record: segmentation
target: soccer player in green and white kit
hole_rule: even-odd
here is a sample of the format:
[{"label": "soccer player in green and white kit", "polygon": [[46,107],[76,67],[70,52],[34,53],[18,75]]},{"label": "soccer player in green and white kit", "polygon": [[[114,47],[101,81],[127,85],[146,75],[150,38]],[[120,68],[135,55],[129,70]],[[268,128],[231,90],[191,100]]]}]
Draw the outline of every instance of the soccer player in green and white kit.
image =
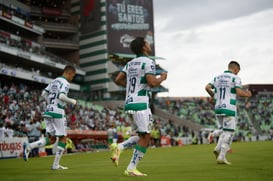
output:
[{"label": "soccer player in green and white kit", "polygon": [[236,128],[236,119],[237,115],[236,100],[236,96],[247,97],[251,97],[252,93],[248,90],[243,90],[240,77],[237,76],[240,70],[240,66],[238,62],[232,60],[228,65],[228,70],[221,74],[215,77],[210,83],[206,85],[205,89],[211,97],[215,102],[215,112],[217,121],[222,124],[222,130],[219,132],[220,136],[216,146],[213,153],[215,154],[217,159],[217,163],[222,164],[232,164],[226,160],[226,152],[230,149],[234,132]]},{"label": "soccer player in green and white kit", "polygon": [[66,128],[66,123],[65,112],[64,107],[66,103],[75,105],[77,100],[67,97],[69,90],[70,85],[68,81],[72,81],[73,77],[75,76],[76,72],[75,67],[68,65],[64,68],[62,76],[58,77],[48,84],[48,85],[43,91],[41,96],[45,98],[47,102],[47,107],[43,115],[45,120],[46,126],[47,137],[41,139],[35,142],[29,144],[25,143],[23,146],[23,157],[26,162],[30,152],[32,148],[42,147],[53,144],[58,139],[57,148],[55,158],[53,164],[51,168],[53,170],[58,170],[69,169],[66,167],[64,167],[59,164],[60,160],[65,149],[66,143],[66,135],[67,137]]},{"label": "soccer player in green and white kit", "polygon": [[132,157],[130,162],[124,174],[130,176],[146,176],[147,174],[142,173],[136,169],[139,162],[143,157],[148,147],[150,140],[150,135],[152,120],[152,115],[149,106],[149,99],[148,92],[151,87],[155,87],[160,85],[162,81],[166,80],[167,76],[166,72],[161,73],[160,77],[156,77],[156,67],[155,62],[148,57],[151,51],[151,48],[148,42],[142,37],[137,37],[131,42],[130,47],[132,51],[136,54],[136,58],[127,63],[120,73],[116,76],[115,82],[119,85],[126,87],[125,111],[132,115],[135,125],[136,123],[138,136],[132,136],[127,140],[121,143],[117,144],[112,144],[110,147],[112,151],[111,159],[116,166],[118,165],[119,158],[121,151],[133,145],[135,145]]}]

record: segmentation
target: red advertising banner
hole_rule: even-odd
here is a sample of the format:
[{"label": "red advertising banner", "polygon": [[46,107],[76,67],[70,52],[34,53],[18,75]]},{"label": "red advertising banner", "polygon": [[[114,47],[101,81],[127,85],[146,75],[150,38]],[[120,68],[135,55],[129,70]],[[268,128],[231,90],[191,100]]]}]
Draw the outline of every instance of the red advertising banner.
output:
[{"label": "red advertising banner", "polygon": [[171,141],[170,137],[164,136],[162,136],[160,142],[162,147],[167,146],[171,146]]},{"label": "red advertising banner", "polygon": [[155,55],[154,48],[154,37],[153,4],[153,0],[138,0],[134,1],[126,0],[107,0],[107,11],[106,15],[107,17],[108,43],[108,47],[109,53],[123,53],[132,54],[132,53],[129,47],[130,43],[134,38],[138,36],[145,37],[146,41],[150,43],[152,50],[152,55]]},{"label": "red advertising banner", "polygon": [[[100,131],[84,130],[67,130],[67,133],[68,137],[74,140],[76,139],[80,140],[81,139],[90,139],[103,140],[107,140],[108,136],[107,131]],[[122,137],[122,135],[119,131],[118,136],[119,134],[119,139],[123,138]]]},{"label": "red advertising banner", "polygon": [[0,34],[3,36],[10,37],[10,33],[4,31],[0,31]]},{"label": "red advertising banner", "polygon": [[16,137],[12,138],[0,138],[0,153],[1,159],[6,158],[13,158],[18,157],[22,154],[23,150],[23,143],[28,141],[27,137]]},{"label": "red advertising banner", "polygon": [[62,14],[62,10],[57,8],[47,8],[43,7],[41,10],[43,14],[54,16],[60,16]]}]

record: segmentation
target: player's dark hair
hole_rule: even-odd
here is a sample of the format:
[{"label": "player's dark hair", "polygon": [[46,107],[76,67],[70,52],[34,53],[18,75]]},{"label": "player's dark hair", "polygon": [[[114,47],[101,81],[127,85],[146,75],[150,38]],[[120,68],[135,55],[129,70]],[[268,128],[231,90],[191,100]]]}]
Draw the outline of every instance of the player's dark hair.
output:
[{"label": "player's dark hair", "polygon": [[238,67],[240,71],[240,64],[236,61],[230,61],[230,63],[228,65],[229,68],[234,68],[234,66]]},{"label": "player's dark hair", "polygon": [[66,66],[63,71],[66,72],[76,72],[76,70],[74,66],[70,65],[66,65]]},{"label": "player's dark hair", "polygon": [[145,44],[145,39],[142,37],[137,37],[130,43],[130,47],[132,51],[133,52],[137,55],[142,54],[143,52],[143,48]]}]

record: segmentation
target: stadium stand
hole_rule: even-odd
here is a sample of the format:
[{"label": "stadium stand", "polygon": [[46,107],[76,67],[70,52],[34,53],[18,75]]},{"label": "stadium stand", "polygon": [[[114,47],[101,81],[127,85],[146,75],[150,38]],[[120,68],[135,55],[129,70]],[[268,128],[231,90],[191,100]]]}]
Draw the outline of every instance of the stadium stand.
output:
[{"label": "stadium stand", "polygon": [[[29,84],[29,82],[21,83],[12,83],[8,80],[4,81],[0,81],[0,99],[2,100],[0,104],[0,122],[3,128],[7,129],[5,135],[7,137],[9,129],[13,129],[13,137],[22,137],[27,135],[26,125],[34,120],[42,124],[43,120],[41,116],[46,105],[45,101],[41,99],[40,95],[42,89],[42,85],[34,84]],[[114,124],[117,128],[117,129],[121,131],[123,126],[128,123],[131,124],[130,118],[124,113],[123,108],[119,106],[109,107],[109,105],[114,105],[108,102],[108,106],[102,102],[99,104],[95,104],[87,101],[79,100],[79,104],[75,107],[68,106],[66,109],[68,130],[91,130],[96,132],[101,131],[105,131]],[[187,127],[179,125],[179,126],[174,125],[171,120],[163,119],[155,116],[156,125],[158,125],[160,130],[160,135],[174,137],[183,136],[185,137],[189,135],[189,131]],[[108,144],[104,142],[104,146]]]},{"label": "stadium stand", "polygon": [[[194,137],[198,136],[198,131],[193,131],[203,128],[213,128],[214,120],[213,108],[206,98],[201,98],[195,97],[193,98],[157,98],[157,102],[155,112],[155,125],[157,125],[162,138],[168,138],[171,145],[178,145],[178,139],[182,137],[191,139],[187,143],[192,143]],[[18,137],[27,136],[26,125],[35,120],[42,123],[42,112],[45,108],[45,102],[41,99],[40,94],[44,84],[38,83],[34,84],[27,81],[23,83],[11,79],[7,80],[1,80],[0,89],[0,99],[2,100],[0,106],[0,121],[1,125],[6,131],[5,136],[12,135]],[[117,102],[114,104],[110,101],[88,102],[90,101],[79,100],[79,104],[75,107],[68,106],[66,110],[68,125],[68,130],[72,133],[79,131],[84,132],[89,130],[99,133],[106,132],[109,127],[114,124],[120,132],[126,123],[130,123],[130,119],[124,112],[122,106],[123,102]],[[258,94],[249,100],[239,99],[238,114],[238,130],[235,137],[237,141],[249,141],[250,136],[262,135],[266,135],[268,139],[272,139],[273,121],[271,114],[272,110],[273,96],[272,92]],[[88,139],[84,136],[77,140],[78,136],[73,138],[79,151],[89,151],[95,149],[107,148],[107,143],[104,134],[104,139]],[[198,138],[200,140],[206,138],[205,134]],[[79,140],[85,140],[84,144]],[[183,140],[185,145],[187,141]]]},{"label": "stadium stand", "polygon": [[[252,98],[247,100],[239,97],[238,104],[238,115],[237,128],[235,139],[241,140],[245,140],[255,135],[266,135],[270,139],[272,139],[273,124],[272,113],[273,102],[272,101],[273,96],[273,92],[263,92],[253,96]],[[199,97],[194,97],[192,98],[158,98],[156,104],[159,108],[171,113],[175,115],[183,120],[189,120],[198,124],[205,128],[215,128],[216,124],[213,109],[213,104],[209,103],[208,98]]]}]

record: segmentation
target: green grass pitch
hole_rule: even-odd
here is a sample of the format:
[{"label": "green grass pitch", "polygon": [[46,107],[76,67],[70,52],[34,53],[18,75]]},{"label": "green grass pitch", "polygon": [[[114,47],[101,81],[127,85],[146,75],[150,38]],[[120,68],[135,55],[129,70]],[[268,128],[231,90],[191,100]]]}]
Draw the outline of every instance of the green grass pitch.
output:
[{"label": "green grass pitch", "polygon": [[0,180],[3,181],[77,181],[124,181],[130,180],[161,181],[214,181],[218,180],[225,181],[231,181],[235,180],[242,181],[265,181],[273,180],[273,141],[266,141],[262,142],[240,142],[232,144],[232,152],[227,155],[228,159],[233,165],[218,165],[212,152],[215,145],[188,145],[180,147],[164,148],[150,148],[139,165],[138,169],[149,175],[146,177],[132,177],[124,176],[123,172],[127,166],[131,157],[132,150],[124,151],[121,155],[119,167],[114,167],[111,162],[109,151],[64,155],[61,161],[61,164],[69,167],[69,170],[63,170],[53,171],[49,169],[55,157],[30,158],[28,162],[23,161],[23,159],[8,159],[0,160]]}]

